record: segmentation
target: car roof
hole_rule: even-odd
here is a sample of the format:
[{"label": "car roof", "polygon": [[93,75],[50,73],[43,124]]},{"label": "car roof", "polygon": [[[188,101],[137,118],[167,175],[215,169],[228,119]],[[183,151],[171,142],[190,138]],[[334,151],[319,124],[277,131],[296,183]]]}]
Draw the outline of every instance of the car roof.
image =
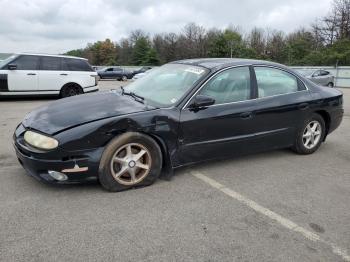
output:
[{"label": "car roof", "polygon": [[62,55],[45,54],[36,53],[17,53],[14,55],[25,55],[40,56],[56,57],[68,58],[79,59],[83,60],[87,60],[87,59],[79,57],[72,56]]},{"label": "car roof", "polygon": [[276,66],[284,68],[288,68],[287,67],[281,64],[276,63],[267,61],[259,60],[246,59],[236,58],[201,58],[197,59],[190,59],[175,61],[171,63],[185,64],[204,67],[208,69],[214,70],[218,70],[224,68],[232,66],[249,65],[263,65]]}]

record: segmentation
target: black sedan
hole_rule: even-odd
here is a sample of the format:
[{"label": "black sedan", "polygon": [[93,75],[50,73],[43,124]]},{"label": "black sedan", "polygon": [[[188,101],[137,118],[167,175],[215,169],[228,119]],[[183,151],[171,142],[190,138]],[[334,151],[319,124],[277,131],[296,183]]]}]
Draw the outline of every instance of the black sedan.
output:
[{"label": "black sedan", "polygon": [[310,154],[316,151],[329,134],[340,125],[343,115],[343,100],[341,91],[318,86],[284,66],[270,62],[236,59],[197,59],[173,62],[156,69],[145,76],[122,89],[68,98],[54,102],[29,113],[17,128],[14,135],[14,144],[19,161],[29,174],[41,180],[53,183],[77,183],[98,179],[104,188],[111,191],[119,191],[134,187],[150,185],[160,176],[170,177],[175,168],[209,160],[231,157],[236,155],[282,148],[290,148],[299,154]]},{"label": "black sedan", "polygon": [[101,79],[115,79],[121,81],[127,81],[125,80],[130,79],[134,76],[133,72],[128,71],[124,69],[117,67],[107,67],[100,70],[97,70],[98,75],[100,78]]}]

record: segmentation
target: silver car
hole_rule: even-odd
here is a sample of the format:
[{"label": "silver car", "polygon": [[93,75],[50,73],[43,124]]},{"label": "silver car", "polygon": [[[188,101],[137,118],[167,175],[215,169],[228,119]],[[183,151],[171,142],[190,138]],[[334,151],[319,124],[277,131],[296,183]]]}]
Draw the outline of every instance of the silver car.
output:
[{"label": "silver car", "polygon": [[319,85],[325,86],[334,87],[334,76],[328,71],[320,69],[321,70],[307,69],[305,70],[300,70],[300,73],[307,78],[313,82]]}]

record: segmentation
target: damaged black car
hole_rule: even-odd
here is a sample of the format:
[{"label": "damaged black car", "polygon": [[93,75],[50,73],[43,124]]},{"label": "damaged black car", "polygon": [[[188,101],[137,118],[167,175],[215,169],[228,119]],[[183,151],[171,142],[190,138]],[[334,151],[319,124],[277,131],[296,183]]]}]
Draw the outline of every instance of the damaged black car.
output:
[{"label": "damaged black car", "polygon": [[19,161],[31,176],[47,182],[59,184],[78,183],[94,180],[98,180],[104,188],[110,191],[121,191],[130,188],[151,185],[160,175],[169,178],[176,168],[209,160],[227,158],[239,155],[281,148],[290,148],[300,154],[310,154],[316,151],[326,139],[328,135],[340,125],[343,115],[343,99],[340,91],[319,86],[306,79],[283,65],[262,61],[238,59],[193,59],[173,62],[153,70],[145,76],[119,90],[101,92],[62,99],[48,104],[29,113],[16,129],[13,137],[16,153]]}]

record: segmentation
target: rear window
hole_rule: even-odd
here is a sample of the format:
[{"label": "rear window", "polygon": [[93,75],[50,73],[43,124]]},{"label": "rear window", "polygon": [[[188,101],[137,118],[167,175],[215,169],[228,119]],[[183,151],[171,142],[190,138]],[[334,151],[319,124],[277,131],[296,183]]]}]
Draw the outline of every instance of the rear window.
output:
[{"label": "rear window", "polygon": [[285,71],[278,69],[266,67],[254,67],[258,86],[258,90],[259,98],[264,97],[272,96],[297,92],[299,89],[297,78],[289,73]]},{"label": "rear window", "polygon": [[65,71],[93,71],[93,70],[87,61],[79,59],[64,58],[63,60],[63,64],[62,64],[64,72]]},{"label": "rear window", "polygon": [[57,71],[61,70],[61,58],[57,57],[43,57],[45,56],[41,57],[41,70],[46,70]]}]

